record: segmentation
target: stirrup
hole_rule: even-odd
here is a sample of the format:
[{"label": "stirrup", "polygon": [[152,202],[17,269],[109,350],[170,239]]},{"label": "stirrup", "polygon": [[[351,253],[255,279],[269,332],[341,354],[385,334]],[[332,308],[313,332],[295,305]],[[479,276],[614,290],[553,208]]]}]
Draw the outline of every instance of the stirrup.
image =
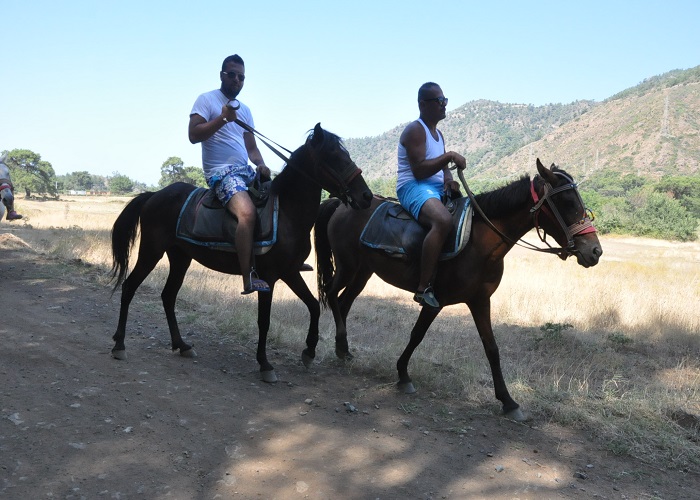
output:
[{"label": "stirrup", "polygon": [[255,270],[252,269],[249,276],[250,285],[241,292],[242,295],[246,295],[255,292],[270,292],[270,288],[268,284],[263,280],[259,278]]},{"label": "stirrup", "polygon": [[425,306],[437,309],[441,307],[434,294],[433,288],[429,285],[423,292],[418,291],[414,295],[413,299],[422,306]]}]

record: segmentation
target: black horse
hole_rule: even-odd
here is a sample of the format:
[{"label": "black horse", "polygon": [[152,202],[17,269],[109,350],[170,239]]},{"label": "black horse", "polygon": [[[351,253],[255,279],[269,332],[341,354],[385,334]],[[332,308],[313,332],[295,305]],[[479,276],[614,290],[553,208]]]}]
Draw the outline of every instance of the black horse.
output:
[{"label": "black horse", "polygon": [[[269,197],[278,196],[279,206],[277,242],[267,253],[256,257],[256,271],[271,287],[270,293],[258,293],[258,319],[259,337],[257,355],[263,380],[274,383],[277,379],[273,367],[267,360],[266,343],[270,322],[270,313],[275,282],[280,279],[305,303],[311,316],[303,359],[308,364],[313,360],[318,339],[319,304],[299,272],[311,250],[310,235],[321,199],[322,188],[354,208],[366,208],[371,202],[372,194],[338,136],[322,129],[318,123],[303,145],[292,153],[283,171],[272,180]],[[233,253],[201,246],[176,237],[176,226],[182,206],[196,187],[185,183],[174,183],[159,191],[142,193],[130,201],[115,221],[112,232],[113,277],[116,281],[114,291],[122,285],[121,307],[112,355],[117,359],[126,359],[124,339],[129,306],[137,289],[166,253],[170,264],[168,277],[161,296],[171,336],[173,351],[178,350],[182,356],[194,356],[194,350],[181,338],[175,314],[176,298],[192,259],[217,272],[240,275],[238,260]],[[130,255],[140,224],[140,239],[137,263],[126,278]]]},{"label": "black horse", "polygon": [[[454,258],[440,262],[434,284],[435,295],[442,306],[464,303],[469,307],[484,347],[491,368],[496,398],[502,402],[504,414],[519,421],[525,418],[518,405],[509,394],[501,370],[499,353],[491,323],[490,298],[499,286],[504,268],[503,259],[519,238],[535,227],[551,235],[563,248],[555,250],[563,259],[574,254],[581,266],[588,267],[596,265],[603,252],[590,219],[573,180],[567,173],[553,165],[551,169],[545,168],[538,159],[537,166],[539,174],[532,179],[526,176],[502,188],[475,197],[484,214],[474,214],[470,239],[464,250]],[[347,340],[346,320],[351,306],[374,273],[390,284],[411,292],[417,289],[419,274],[419,257],[404,259],[361,244],[360,236],[372,213],[383,201],[375,199],[369,209],[353,211],[340,207],[337,200],[329,200],[321,205],[315,229],[318,282],[322,302],[332,309],[336,326],[336,354],[343,359],[350,356]],[[423,306],[411,334],[409,343],[397,362],[400,387],[407,393],[416,392],[407,370],[410,357],[441,310]]]}]

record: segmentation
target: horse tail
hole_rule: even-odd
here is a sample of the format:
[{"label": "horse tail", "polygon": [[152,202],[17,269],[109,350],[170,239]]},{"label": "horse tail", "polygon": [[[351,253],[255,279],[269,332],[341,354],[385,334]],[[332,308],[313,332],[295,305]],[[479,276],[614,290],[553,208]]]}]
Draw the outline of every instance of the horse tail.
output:
[{"label": "horse tail", "polygon": [[127,273],[130,254],[138,232],[141,211],[144,205],[155,193],[151,192],[146,192],[138,195],[129,202],[114,223],[111,233],[113,262],[111,272],[111,279],[116,281],[112,293],[123,283]]},{"label": "horse tail", "polygon": [[326,293],[326,289],[332,282],[335,270],[334,266],[333,257],[327,230],[330,219],[342,201],[336,198],[332,198],[325,201],[320,205],[314,230],[314,242],[316,254],[317,276],[317,284],[319,292],[319,301],[326,308],[328,304],[328,298]]}]

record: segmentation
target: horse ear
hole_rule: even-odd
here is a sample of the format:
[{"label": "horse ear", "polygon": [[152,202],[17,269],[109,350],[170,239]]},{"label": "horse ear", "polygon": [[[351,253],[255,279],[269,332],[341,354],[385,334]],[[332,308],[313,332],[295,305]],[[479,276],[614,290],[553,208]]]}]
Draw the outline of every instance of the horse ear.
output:
[{"label": "horse ear", "polygon": [[542,178],[551,183],[556,179],[556,178],[550,169],[547,169],[541,162],[538,157],[536,163],[538,172]]},{"label": "horse ear", "polygon": [[322,142],[323,140],[323,136],[324,132],[320,125],[319,121],[314,128],[312,138],[312,144],[318,144]]},{"label": "horse ear", "polygon": [[1,155],[0,156],[0,163],[4,163],[7,157],[8,153],[6,152]]},{"label": "horse ear", "polygon": [[536,165],[538,172],[542,173],[541,172],[541,170],[545,168],[541,162],[539,158],[537,158],[536,161]]}]

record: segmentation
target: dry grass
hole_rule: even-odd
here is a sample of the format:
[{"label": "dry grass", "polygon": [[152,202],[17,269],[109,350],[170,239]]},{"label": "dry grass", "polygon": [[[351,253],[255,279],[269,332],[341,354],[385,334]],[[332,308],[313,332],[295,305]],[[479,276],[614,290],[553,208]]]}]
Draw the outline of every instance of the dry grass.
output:
[{"label": "dry grass", "polygon": [[[564,262],[547,255],[516,248],[507,258],[503,282],[493,298],[492,317],[500,348],[503,369],[513,397],[540,422],[553,422],[582,429],[604,439],[612,452],[633,455],[645,461],[681,469],[698,469],[700,462],[700,244],[608,237],[601,239],[605,253],[598,267],[583,269],[572,260]],[[445,398],[460,398],[460,403],[499,411],[483,349],[466,307],[452,306],[442,311],[411,360],[411,374],[418,388]],[[79,259],[108,269],[112,262],[109,253],[109,228],[128,198],[74,198],[56,202],[18,201],[18,206],[28,219],[1,228],[25,226],[21,237],[37,250],[62,258]],[[349,341],[356,358],[348,371],[374,376],[381,383],[391,383],[396,379],[395,362],[407,341],[418,311],[409,293],[390,287],[374,277],[351,311],[348,321]],[[177,305],[184,330],[196,328],[233,336],[254,347],[257,338],[254,299],[225,291],[241,289],[240,278],[215,273],[193,264]],[[285,351],[296,353],[303,348],[308,319],[304,305],[282,284],[276,285],[270,342]],[[336,363],[333,348],[334,329],[330,312],[323,313],[317,362]],[[168,271],[163,262],[144,284],[160,291]],[[305,273],[310,289],[315,290],[315,274]]]}]

